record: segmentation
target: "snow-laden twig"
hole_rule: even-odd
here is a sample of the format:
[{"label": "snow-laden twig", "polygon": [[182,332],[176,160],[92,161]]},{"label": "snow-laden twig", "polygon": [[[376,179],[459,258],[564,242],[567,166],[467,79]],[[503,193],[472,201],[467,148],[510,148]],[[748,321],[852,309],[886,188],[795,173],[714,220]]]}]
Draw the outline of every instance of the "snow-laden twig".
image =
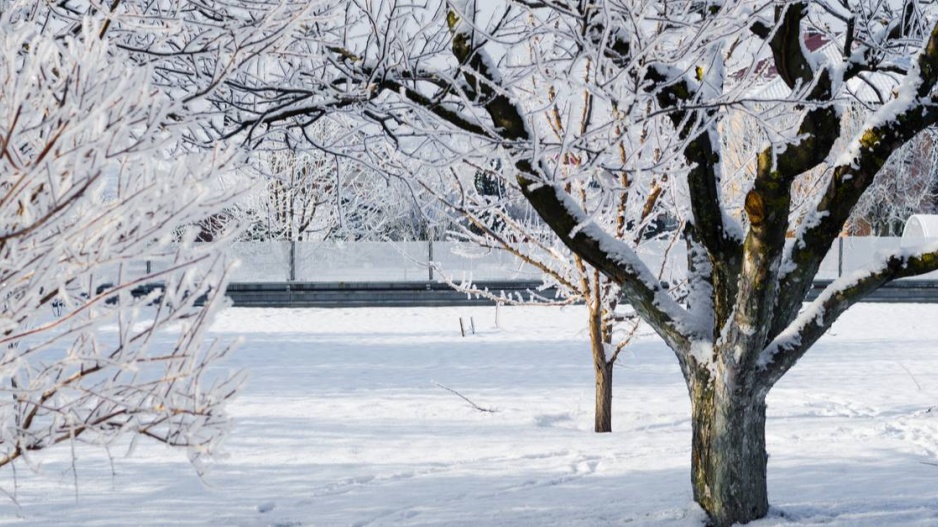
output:
[{"label": "snow-laden twig", "polygon": [[[0,115],[11,116],[0,124],[0,316],[0,399],[0,467],[20,463],[38,469],[38,451],[82,442],[105,447],[123,437],[146,437],[187,450],[193,463],[216,450],[229,425],[223,408],[240,386],[240,375],[214,370],[232,346],[205,339],[212,313],[221,305],[230,267],[220,249],[238,231],[233,224],[217,225],[209,220],[238,196],[237,189],[227,189],[216,180],[240,166],[241,156],[220,145],[204,153],[191,150],[187,141],[200,121],[154,83],[152,67],[139,65],[101,34],[93,16],[83,17],[75,28],[30,2],[13,1],[0,15]],[[78,476],[74,449],[71,469],[77,498]]]}]

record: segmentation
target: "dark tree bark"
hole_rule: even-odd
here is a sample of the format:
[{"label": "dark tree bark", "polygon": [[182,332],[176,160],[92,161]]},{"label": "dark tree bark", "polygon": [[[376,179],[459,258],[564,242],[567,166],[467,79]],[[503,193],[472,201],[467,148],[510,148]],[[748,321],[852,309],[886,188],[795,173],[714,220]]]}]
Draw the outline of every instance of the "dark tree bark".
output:
[{"label": "dark tree bark", "polygon": [[746,522],[765,516],[768,510],[768,500],[766,479],[767,459],[765,444],[765,400],[760,391],[716,382],[705,372],[699,372],[691,385],[693,437],[692,444],[692,481],[695,500],[706,510],[715,525],[729,525]]},{"label": "dark tree bark", "polygon": [[595,364],[596,386],[595,416],[594,431],[598,433],[605,433],[612,432],[612,409],[613,387],[613,368],[614,364],[608,362],[604,364]]}]

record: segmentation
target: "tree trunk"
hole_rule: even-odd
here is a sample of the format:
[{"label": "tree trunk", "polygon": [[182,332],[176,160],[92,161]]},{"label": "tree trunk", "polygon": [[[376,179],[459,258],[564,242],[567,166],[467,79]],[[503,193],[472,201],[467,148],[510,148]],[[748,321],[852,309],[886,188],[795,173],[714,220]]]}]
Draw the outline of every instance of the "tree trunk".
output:
[{"label": "tree trunk", "polygon": [[595,373],[596,377],[595,425],[593,430],[598,433],[612,432],[612,391],[613,363],[607,363],[602,366],[597,364]]},{"label": "tree trunk", "polygon": [[708,513],[713,527],[726,527],[736,523],[746,523],[764,517],[768,511],[766,472],[767,455],[765,447],[765,408],[764,395],[755,390],[736,385],[735,389],[729,389],[726,384],[707,379],[703,382],[695,382],[691,389],[693,421],[692,466],[692,481],[695,501]]},{"label": "tree trunk", "polygon": [[590,336],[595,375],[596,388],[595,395],[595,416],[594,431],[598,433],[612,432],[612,398],[613,362],[607,360],[605,341],[603,333],[601,313],[597,311],[591,312],[590,321]]}]

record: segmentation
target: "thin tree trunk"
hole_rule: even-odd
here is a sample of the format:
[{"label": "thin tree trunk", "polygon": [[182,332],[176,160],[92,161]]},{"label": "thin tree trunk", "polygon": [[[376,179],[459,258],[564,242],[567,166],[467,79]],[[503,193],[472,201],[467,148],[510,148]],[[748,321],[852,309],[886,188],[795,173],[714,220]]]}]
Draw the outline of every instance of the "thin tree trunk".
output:
[{"label": "thin tree trunk", "polygon": [[596,387],[595,420],[594,431],[598,433],[612,432],[612,389],[613,363],[608,363],[603,367],[596,366]]},{"label": "thin tree trunk", "polygon": [[613,368],[614,363],[607,360],[603,335],[601,311],[597,308],[591,311],[589,324],[596,385],[595,400],[595,418],[594,431],[598,433],[612,432],[612,390]]},{"label": "thin tree trunk", "polygon": [[765,408],[764,396],[738,385],[732,391],[724,384],[698,378],[691,388],[693,420],[692,465],[692,481],[695,499],[709,515],[714,527],[727,527],[735,523],[746,523],[764,517],[768,511],[767,487],[766,483]]}]

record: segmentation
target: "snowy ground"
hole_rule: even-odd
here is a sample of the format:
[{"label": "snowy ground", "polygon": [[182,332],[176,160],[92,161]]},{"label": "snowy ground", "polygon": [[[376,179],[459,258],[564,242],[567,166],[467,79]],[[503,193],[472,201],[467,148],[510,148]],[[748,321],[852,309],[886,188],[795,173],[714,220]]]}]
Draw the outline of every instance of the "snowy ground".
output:
[{"label": "snowy ground", "polygon": [[[180,453],[155,444],[140,444],[129,459],[117,451],[112,465],[99,451],[78,447],[74,467],[68,447],[47,453],[38,475],[19,468],[15,490],[11,471],[3,472],[0,487],[18,500],[0,497],[0,525],[212,525],[255,526],[363,525],[629,525],[699,526],[703,516],[692,502],[689,481],[689,405],[675,360],[657,338],[649,336],[634,345],[617,370],[613,434],[592,434],[592,379],[581,308],[501,308],[496,329],[494,308],[325,310],[230,309],[221,314],[214,331],[224,336],[245,335],[246,341],[229,366],[249,370],[250,378],[242,396],[230,407],[237,423],[227,444],[228,455],[201,481]],[[938,525],[938,367],[938,305],[861,305],[850,310],[770,395],[768,434],[771,517],[752,525]],[[434,383],[453,388],[496,413],[481,413]],[[472,316],[478,333],[461,338],[458,319]]]}]

